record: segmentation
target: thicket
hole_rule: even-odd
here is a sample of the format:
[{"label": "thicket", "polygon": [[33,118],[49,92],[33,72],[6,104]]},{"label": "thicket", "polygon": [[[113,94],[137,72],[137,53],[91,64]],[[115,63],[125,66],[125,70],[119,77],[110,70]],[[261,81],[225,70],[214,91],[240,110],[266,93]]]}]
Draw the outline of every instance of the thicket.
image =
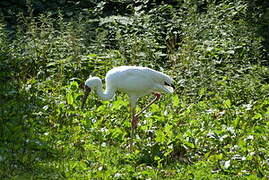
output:
[{"label": "thicket", "polygon": [[[0,5],[7,8],[1,12],[3,16],[0,26],[0,178],[38,178],[55,179],[59,178],[158,179],[201,178],[216,179],[247,179],[268,178],[269,170],[269,103],[268,39],[269,35],[268,3],[263,1],[169,1],[165,2],[153,1],[75,1],[55,1],[63,6],[56,9],[52,1],[23,1],[19,11],[12,7],[8,9],[14,1],[1,1]],[[135,65],[146,66],[163,71],[174,78],[177,89],[173,95],[164,95],[160,101],[152,106],[150,110],[141,117],[134,141],[134,152],[128,149],[131,123],[129,119],[127,95],[119,94],[112,102],[101,102],[92,94],[85,111],[80,109],[80,99],[83,93],[81,86],[88,75],[104,77],[106,72],[113,67],[120,65]],[[141,98],[140,107],[147,102],[146,98]],[[38,4],[43,6],[38,9]]]}]

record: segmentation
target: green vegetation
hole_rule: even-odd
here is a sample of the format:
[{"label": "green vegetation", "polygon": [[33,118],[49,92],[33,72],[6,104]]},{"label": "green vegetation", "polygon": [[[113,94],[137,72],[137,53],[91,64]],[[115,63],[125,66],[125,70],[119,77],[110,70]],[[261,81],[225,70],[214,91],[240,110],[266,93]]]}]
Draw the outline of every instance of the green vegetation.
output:
[{"label": "green vegetation", "polygon": [[[268,51],[269,36],[268,9],[265,2],[256,0],[222,1],[169,1],[165,3],[153,3],[157,1],[101,1],[94,6],[95,1],[91,1],[91,7],[80,9],[76,6],[74,11],[62,9],[58,11],[38,13],[34,9],[39,0],[27,1],[27,10],[17,13],[12,22],[16,22],[15,29],[7,28],[4,17],[0,24],[0,179],[184,179],[269,179],[269,90]],[[107,70],[120,65],[140,65],[163,71],[175,79],[176,91],[171,95],[165,95],[145,113],[141,116],[134,142],[134,151],[130,151],[128,147],[131,125],[128,108],[127,95],[119,93],[113,101],[99,101],[93,93],[87,102],[85,110],[80,109],[83,92],[81,85],[89,75],[104,77]],[[148,102],[151,96],[140,99],[140,107]]]}]

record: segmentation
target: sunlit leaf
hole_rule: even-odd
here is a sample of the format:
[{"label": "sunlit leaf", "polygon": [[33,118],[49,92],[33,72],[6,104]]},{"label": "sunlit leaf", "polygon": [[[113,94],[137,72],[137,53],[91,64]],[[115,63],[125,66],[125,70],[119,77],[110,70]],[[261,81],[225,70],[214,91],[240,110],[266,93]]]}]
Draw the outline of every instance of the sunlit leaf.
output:
[{"label": "sunlit leaf", "polygon": [[224,101],[224,105],[226,108],[230,108],[231,106],[231,101],[232,100],[228,99]]},{"label": "sunlit leaf", "polygon": [[155,137],[156,142],[163,143],[165,140],[165,135],[163,131],[158,130],[157,132],[156,130],[156,139]]},{"label": "sunlit leaf", "polygon": [[71,93],[67,93],[66,96],[67,103],[70,105],[73,105],[74,101],[73,97]]},{"label": "sunlit leaf", "polygon": [[259,113],[255,114],[253,117],[253,119],[258,120],[258,119],[262,119],[262,115]]},{"label": "sunlit leaf", "polygon": [[178,107],[179,103],[179,97],[177,95],[173,95],[175,96],[172,96],[173,107]]}]

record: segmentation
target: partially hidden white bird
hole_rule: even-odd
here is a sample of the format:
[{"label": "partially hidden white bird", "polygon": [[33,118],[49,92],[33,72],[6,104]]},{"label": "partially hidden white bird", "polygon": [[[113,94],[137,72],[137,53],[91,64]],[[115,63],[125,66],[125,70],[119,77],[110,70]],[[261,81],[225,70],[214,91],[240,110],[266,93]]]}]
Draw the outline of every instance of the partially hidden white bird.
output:
[{"label": "partially hidden white bird", "polygon": [[[87,98],[91,90],[96,92],[98,96],[101,100],[108,100],[112,99],[115,95],[116,91],[120,91],[128,94],[129,98],[131,118],[132,118],[132,135],[134,130],[137,126],[138,122],[138,116],[142,113],[148,108],[156,101],[160,98],[160,93],[173,93],[175,88],[173,84],[173,79],[167,75],[163,73],[146,67],[130,66],[120,66],[112,69],[107,72],[105,80],[106,82],[106,88],[104,92],[103,92],[101,79],[98,77],[91,77],[86,80],[84,88],[85,90],[85,94],[82,99],[82,109],[84,106]],[[151,94],[152,92],[156,97],[138,113],[136,115],[136,104],[139,98],[146,95]]]}]

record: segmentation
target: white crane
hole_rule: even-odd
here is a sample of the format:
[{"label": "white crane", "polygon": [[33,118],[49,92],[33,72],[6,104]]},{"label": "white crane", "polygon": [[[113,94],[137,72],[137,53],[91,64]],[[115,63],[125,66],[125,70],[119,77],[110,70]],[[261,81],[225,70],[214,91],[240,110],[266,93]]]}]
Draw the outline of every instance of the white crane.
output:
[{"label": "white crane", "polygon": [[[91,90],[95,91],[101,100],[108,100],[113,98],[116,91],[119,91],[127,93],[129,97],[130,109],[132,121],[132,136],[134,130],[137,126],[138,122],[138,116],[143,112],[151,105],[160,98],[160,93],[163,92],[168,93],[172,93],[175,88],[173,84],[173,79],[167,75],[161,72],[148,68],[144,67],[132,66],[120,66],[114,68],[107,72],[105,80],[106,82],[106,88],[104,92],[103,92],[101,79],[98,77],[92,77],[88,78],[85,82],[85,94],[82,100],[82,109]],[[155,98],[138,113],[136,114],[135,108],[139,97],[144,96],[151,93],[155,94]]]}]

